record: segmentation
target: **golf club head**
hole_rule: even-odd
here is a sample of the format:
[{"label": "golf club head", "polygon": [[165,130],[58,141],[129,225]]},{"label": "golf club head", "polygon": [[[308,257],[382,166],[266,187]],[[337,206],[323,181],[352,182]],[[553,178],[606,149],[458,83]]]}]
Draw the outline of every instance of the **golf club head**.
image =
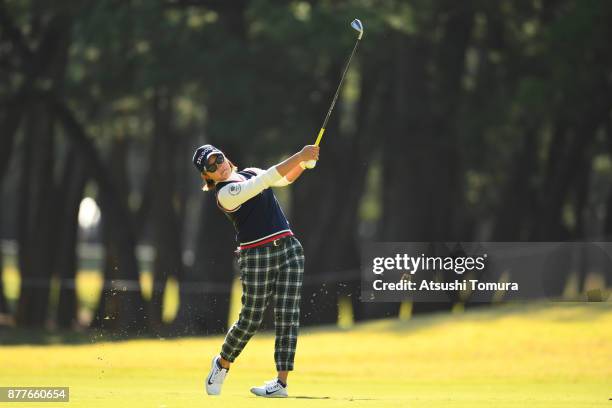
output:
[{"label": "golf club head", "polygon": [[362,38],[363,32],[363,26],[362,22],[358,19],[354,19],[351,23],[351,27],[360,33],[358,39],[360,40]]}]

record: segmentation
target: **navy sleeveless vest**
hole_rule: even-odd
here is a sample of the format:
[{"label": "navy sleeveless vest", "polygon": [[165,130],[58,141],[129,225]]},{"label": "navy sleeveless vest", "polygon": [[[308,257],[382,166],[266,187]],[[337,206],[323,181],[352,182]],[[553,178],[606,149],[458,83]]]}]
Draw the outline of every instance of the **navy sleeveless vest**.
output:
[{"label": "navy sleeveless vest", "polygon": [[[228,211],[221,207],[217,199],[217,204],[220,208],[232,222],[236,231],[236,239],[240,246],[256,246],[277,238],[277,237],[291,234],[289,224],[271,188],[267,188],[257,195],[248,200],[239,206],[236,210]],[[236,181],[218,182],[215,187],[215,198],[221,188]],[[255,177],[255,173],[247,170],[237,172],[247,179]]]}]

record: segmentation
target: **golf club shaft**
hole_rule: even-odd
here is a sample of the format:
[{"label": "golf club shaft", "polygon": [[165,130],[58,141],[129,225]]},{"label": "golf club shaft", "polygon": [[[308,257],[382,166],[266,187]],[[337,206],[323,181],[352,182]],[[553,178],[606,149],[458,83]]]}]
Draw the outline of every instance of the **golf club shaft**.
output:
[{"label": "golf club shaft", "polygon": [[341,77],[340,82],[338,86],[334,96],[330,107],[325,118],[316,140],[314,145],[318,146],[319,145],[325,131],[327,124],[335,105],[346,74],[350,65],[352,59],[358,47],[360,40],[361,35],[357,40],[347,62]]}]

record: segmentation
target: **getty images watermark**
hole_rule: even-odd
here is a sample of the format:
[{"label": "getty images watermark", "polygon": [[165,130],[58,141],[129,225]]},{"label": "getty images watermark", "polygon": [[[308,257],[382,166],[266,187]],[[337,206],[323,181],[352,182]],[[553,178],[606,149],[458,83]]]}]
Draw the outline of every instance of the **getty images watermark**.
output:
[{"label": "getty images watermark", "polygon": [[608,299],[612,285],[612,243],[603,242],[573,243],[548,242],[526,243],[447,242],[443,243],[405,242],[371,243],[364,247],[362,262],[362,300],[368,302],[402,301],[407,300],[426,302],[483,302],[536,299],[604,301]]}]

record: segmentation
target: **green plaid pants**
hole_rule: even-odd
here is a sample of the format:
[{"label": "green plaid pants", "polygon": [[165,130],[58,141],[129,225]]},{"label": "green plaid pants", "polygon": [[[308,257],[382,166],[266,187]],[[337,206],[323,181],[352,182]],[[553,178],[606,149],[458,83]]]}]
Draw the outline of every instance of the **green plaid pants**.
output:
[{"label": "green plaid pants", "polygon": [[277,371],[288,371],[293,370],[299,324],[301,290],[304,268],[304,256],[301,244],[295,237],[291,236],[280,240],[277,247],[271,244],[240,251],[238,262],[242,283],[242,307],[238,319],[229,330],[222,347],[221,356],[232,363],[240,354],[249,340],[258,330],[262,322],[265,310],[271,299],[274,298],[274,316],[276,333],[274,359]]}]

